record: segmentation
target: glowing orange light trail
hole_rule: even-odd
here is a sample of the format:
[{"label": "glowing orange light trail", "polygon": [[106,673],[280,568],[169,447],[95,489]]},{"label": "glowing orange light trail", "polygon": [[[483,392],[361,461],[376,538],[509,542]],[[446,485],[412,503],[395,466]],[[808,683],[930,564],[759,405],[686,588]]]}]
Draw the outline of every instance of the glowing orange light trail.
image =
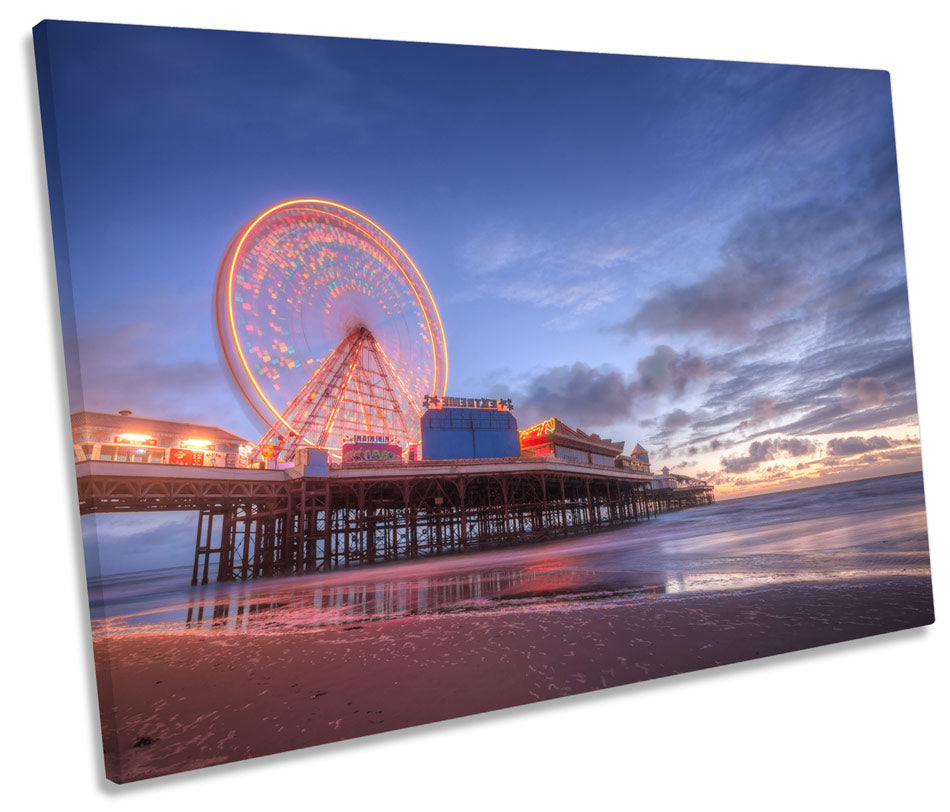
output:
[{"label": "glowing orange light trail", "polygon": [[[321,443],[325,443],[331,431],[337,415],[342,405],[343,401],[342,393],[344,392],[356,367],[357,356],[352,360],[347,369],[346,377],[340,389],[341,396],[324,428],[320,438]],[[341,454],[341,450],[334,447],[331,449]]]},{"label": "glowing orange light trail", "polygon": [[376,347],[380,355],[386,364],[403,394],[406,398],[410,406],[416,413],[417,417],[421,417],[422,413],[421,409],[417,407],[403,382],[390,361],[382,346],[377,341]]}]

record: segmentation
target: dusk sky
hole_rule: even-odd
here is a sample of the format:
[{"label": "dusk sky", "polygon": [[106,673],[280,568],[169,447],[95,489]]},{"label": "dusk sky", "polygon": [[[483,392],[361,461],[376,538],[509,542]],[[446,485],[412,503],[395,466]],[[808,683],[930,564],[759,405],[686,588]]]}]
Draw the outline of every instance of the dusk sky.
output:
[{"label": "dusk sky", "polygon": [[712,480],[720,496],[920,470],[919,443],[889,82],[884,72],[64,23],[49,27],[52,76],[83,391],[72,407],[205,422],[256,440],[266,428],[243,403],[223,363],[214,330],[213,287],[220,256],[239,227],[269,205],[295,196],[334,199],[366,213],[399,239],[425,276],[442,314],[448,343],[450,395],[512,397],[521,428],[554,414],[571,425],[650,450],[652,464]]}]

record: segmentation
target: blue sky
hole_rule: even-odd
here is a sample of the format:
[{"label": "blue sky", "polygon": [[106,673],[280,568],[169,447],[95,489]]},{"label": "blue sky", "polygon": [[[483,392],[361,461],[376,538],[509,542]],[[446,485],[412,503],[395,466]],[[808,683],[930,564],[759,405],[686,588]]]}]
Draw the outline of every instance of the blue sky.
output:
[{"label": "blue sky", "polygon": [[654,464],[713,478],[723,493],[919,468],[915,398],[889,80],[884,72],[55,22],[49,26],[52,83],[85,407],[214,423],[254,439],[264,429],[237,396],[215,342],[212,284],[229,238],[253,215],[279,200],[302,196],[336,199],[368,214],[400,240],[428,280],[445,324],[450,362],[449,394],[512,397],[523,427],[552,414],[582,428],[650,448]]}]

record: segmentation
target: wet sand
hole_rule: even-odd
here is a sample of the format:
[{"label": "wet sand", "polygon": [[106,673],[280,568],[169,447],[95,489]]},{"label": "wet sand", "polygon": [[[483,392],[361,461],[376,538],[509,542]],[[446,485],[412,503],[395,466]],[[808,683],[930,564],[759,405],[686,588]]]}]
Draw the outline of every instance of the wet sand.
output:
[{"label": "wet sand", "polygon": [[928,624],[934,621],[930,579],[901,577],[836,584],[793,584],[739,592],[689,593],[423,615],[301,631],[266,634],[191,631],[169,634],[127,634],[102,637],[94,641],[107,776],[120,783],[548,699]]}]

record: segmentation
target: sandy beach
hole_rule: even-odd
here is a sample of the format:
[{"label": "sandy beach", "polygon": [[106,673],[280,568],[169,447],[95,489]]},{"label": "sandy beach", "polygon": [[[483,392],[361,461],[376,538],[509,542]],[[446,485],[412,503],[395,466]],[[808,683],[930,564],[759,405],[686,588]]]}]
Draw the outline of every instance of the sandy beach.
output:
[{"label": "sandy beach", "polygon": [[739,592],[674,594],[587,602],[535,604],[525,607],[432,614],[292,632],[261,634],[190,631],[168,634],[123,634],[98,637],[95,647],[107,776],[120,783],[233,761],[821,645],[933,623],[932,593],[929,578],[900,577],[838,584],[793,584]]}]

